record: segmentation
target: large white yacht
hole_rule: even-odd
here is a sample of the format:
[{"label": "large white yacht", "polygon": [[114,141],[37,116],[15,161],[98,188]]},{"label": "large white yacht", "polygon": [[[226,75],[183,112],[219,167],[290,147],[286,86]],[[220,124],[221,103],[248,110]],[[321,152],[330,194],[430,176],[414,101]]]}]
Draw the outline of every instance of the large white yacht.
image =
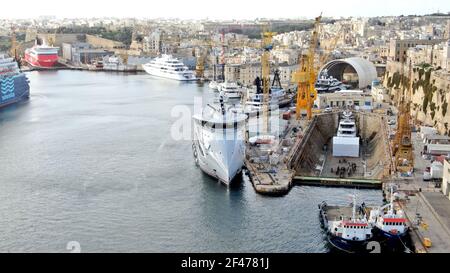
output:
[{"label": "large white yacht", "polygon": [[342,115],[341,121],[339,123],[337,134],[338,137],[356,137],[357,135],[357,130],[355,121],[353,117],[353,113],[349,111],[344,111]]},{"label": "large white yacht", "polygon": [[193,71],[189,70],[187,66],[177,59],[170,55],[164,54],[162,56],[154,59],[148,63],[143,65],[143,69],[149,74],[154,76],[171,79],[182,81],[191,81],[196,80],[196,78]]},{"label": "large white yacht", "polygon": [[327,71],[325,69],[320,75],[315,84],[315,89],[320,93],[332,93],[337,91],[349,89],[351,86],[343,84],[343,83],[332,76],[329,76]]},{"label": "large white yacht", "polygon": [[337,133],[335,137],[333,137],[333,157],[349,157],[358,158],[360,149],[359,145],[360,139],[357,135],[358,134],[355,119],[353,113],[350,111],[344,111],[341,118],[339,122]]},{"label": "large white yacht", "polygon": [[226,109],[222,98],[219,105],[213,105],[209,104],[202,109],[202,113],[193,116],[194,127],[194,137],[192,146],[195,160],[197,165],[207,174],[217,179],[224,184],[229,185],[235,176],[240,173],[244,164],[245,150],[245,124],[247,116],[241,113],[234,113]]},{"label": "large white yacht", "polygon": [[236,99],[240,99],[242,95],[242,89],[237,83],[233,82],[225,81],[225,82],[218,84],[218,90],[222,96],[223,95],[226,99],[231,100]]}]

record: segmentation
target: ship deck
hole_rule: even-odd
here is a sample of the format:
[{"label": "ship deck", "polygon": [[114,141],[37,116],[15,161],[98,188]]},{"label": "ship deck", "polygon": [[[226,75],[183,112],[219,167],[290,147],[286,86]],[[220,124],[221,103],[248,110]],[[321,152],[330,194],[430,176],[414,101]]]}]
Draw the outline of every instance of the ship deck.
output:
[{"label": "ship deck", "polygon": [[[326,212],[328,221],[330,221],[339,220],[340,216],[344,216],[346,218],[350,217],[352,214],[352,207],[348,206],[327,206],[324,208],[324,212]],[[371,208],[367,206],[366,211],[365,210],[366,215],[369,215]],[[358,210],[357,208],[357,215],[361,215]]]}]

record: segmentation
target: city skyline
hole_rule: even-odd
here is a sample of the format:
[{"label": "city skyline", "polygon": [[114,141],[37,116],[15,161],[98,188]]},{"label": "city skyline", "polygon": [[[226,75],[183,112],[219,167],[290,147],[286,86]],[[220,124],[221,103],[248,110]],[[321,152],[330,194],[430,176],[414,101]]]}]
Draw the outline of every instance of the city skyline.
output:
[{"label": "city skyline", "polygon": [[194,0],[190,1],[172,0],[167,0],[163,2],[150,3],[137,0],[129,0],[126,5],[111,4],[106,1],[97,1],[79,0],[76,5],[69,8],[54,0],[43,0],[39,1],[24,1],[23,6],[28,8],[17,9],[15,2],[6,2],[3,10],[8,10],[8,14],[3,14],[0,19],[18,19],[37,18],[41,16],[55,16],[59,18],[99,17],[140,18],[156,18],[203,19],[228,20],[234,19],[239,20],[261,18],[312,18],[321,13],[327,17],[366,17],[412,15],[423,15],[438,12],[446,13],[450,11],[450,5],[448,1],[442,0],[436,0],[426,4],[420,0],[409,0],[394,1],[382,0],[370,2],[355,0],[336,1],[328,0],[322,0],[320,4],[295,2],[287,0],[279,0],[276,5],[271,1],[258,1],[258,6],[252,1],[229,0],[220,6],[216,4],[212,5],[209,0]]}]

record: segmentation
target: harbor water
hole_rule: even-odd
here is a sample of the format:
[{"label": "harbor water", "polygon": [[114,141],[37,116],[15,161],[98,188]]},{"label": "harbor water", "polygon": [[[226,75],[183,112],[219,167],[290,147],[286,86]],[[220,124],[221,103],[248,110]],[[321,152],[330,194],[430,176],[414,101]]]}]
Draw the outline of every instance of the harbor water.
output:
[{"label": "harbor water", "polygon": [[[310,187],[295,187],[284,197],[267,197],[256,194],[248,181],[244,178],[232,187],[227,188],[205,175],[196,167],[192,156],[191,141],[174,139],[170,131],[177,119],[173,112],[174,107],[184,106],[193,109],[194,97],[213,96],[206,84],[188,83],[157,79],[145,74],[122,74],[80,71],[28,72],[32,92],[29,101],[0,110],[0,252],[68,252],[67,243],[76,241],[84,252],[328,252],[325,235],[320,228],[317,205],[324,200],[331,204],[350,204],[353,189],[345,189]],[[367,204],[381,205],[382,191],[370,190],[357,190],[359,198]]]}]

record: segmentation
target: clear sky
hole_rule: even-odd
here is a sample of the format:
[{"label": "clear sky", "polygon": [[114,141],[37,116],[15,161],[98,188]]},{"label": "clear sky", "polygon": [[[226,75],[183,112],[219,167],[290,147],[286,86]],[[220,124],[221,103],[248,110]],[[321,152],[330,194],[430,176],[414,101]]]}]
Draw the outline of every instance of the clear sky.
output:
[{"label": "clear sky", "polygon": [[432,13],[438,11],[446,13],[450,11],[450,0],[307,0],[261,0],[257,1],[253,0],[21,0],[17,1],[9,0],[1,2],[0,18],[33,18],[43,15],[54,15],[58,17],[118,17],[159,18],[163,17],[189,19],[202,19],[206,18],[217,19],[237,19],[272,18],[292,18],[307,17],[311,18],[323,12],[324,16],[342,17],[355,16],[368,16],[422,14]]}]

